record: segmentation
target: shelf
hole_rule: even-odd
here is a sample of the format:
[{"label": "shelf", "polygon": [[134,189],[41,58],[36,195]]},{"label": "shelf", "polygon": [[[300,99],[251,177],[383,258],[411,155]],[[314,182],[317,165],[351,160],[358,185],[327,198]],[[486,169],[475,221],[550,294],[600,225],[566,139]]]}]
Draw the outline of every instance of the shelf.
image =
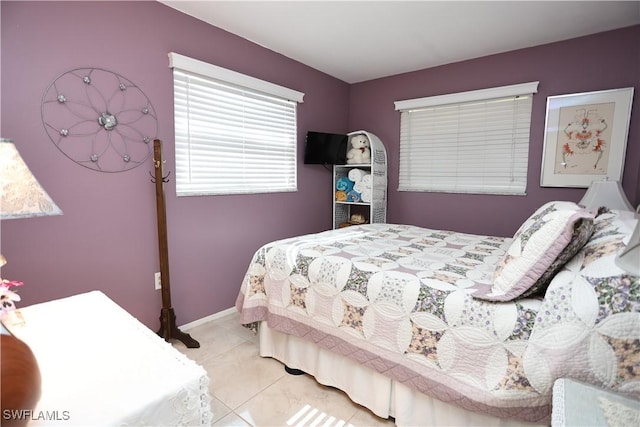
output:
[{"label": "shelf", "polygon": [[[386,223],[387,187],[387,168],[386,151],[382,143],[377,136],[365,131],[359,131],[348,134],[350,139],[353,135],[365,135],[369,139],[371,151],[371,163],[333,165],[333,229],[338,228],[349,221],[353,215],[363,216],[367,223]],[[344,200],[336,200],[335,195],[337,182],[347,177],[353,185],[353,191],[360,194],[349,200],[361,200],[356,202]],[[368,182],[363,186],[358,187],[358,182],[353,179],[359,180],[363,174],[357,174],[349,178],[350,170],[359,169],[368,177]],[[361,196],[364,191],[370,192],[370,198],[364,197],[369,201],[363,202]],[[342,185],[341,183],[341,188],[349,187]]]},{"label": "shelf", "polygon": [[355,205],[368,206],[372,204],[368,202],[354,202],[340,201],[337,200],[333,201],[337,204],[344,205]]},{"label": "shelf", "polygon": [[371,164],[346,164],[344,165],[335,165],[335,167],[339,168],[343,167],[344,168],[370,168],[371,166]]}]

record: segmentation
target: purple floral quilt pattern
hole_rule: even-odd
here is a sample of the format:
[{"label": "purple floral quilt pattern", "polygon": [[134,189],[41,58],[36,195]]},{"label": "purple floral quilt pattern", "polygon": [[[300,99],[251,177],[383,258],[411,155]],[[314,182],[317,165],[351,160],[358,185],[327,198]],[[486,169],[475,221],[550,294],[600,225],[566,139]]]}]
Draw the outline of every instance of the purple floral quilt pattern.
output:
[{"label": "purple floral quilt pattern", "polygon": [[638,337],[640,333],[640,300],[638,278],[630,278],[609,265],[627,230],[620,231],[615,218],[602,218],[599,231],[594,234],[595,243],[589,243],[552,281],[545,297],[498,303],[473,299],[474,285],[490,283],[497,263],[513,239],[433,230],[406,225],[370,224],[282,240],[265,245],[256,252],[247,271],[236,303],[242,323],[249,326],[265,320],[278,331],[304,337],[434,397],[473,410],[530,421],[549,421],[552,383],[562,375],[592,380],[613,388],[637,392],[640,374],[638,370]]}]

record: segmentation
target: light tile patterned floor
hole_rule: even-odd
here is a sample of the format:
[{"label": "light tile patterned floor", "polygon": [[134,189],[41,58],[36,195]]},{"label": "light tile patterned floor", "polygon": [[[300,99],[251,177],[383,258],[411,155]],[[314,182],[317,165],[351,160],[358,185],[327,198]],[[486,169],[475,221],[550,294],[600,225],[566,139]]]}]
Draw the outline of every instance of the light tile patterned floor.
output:
[{"label": "light tile patterned floor", "polygon": [[252,426],[267,427],[271,426],[312,427],[359,427],[394,426],[393,422],[376,416],[366,409],[354,403],[342,391],[318,384],[310,375],[293,376],[286,373],[282,363],[273,359],[260,357],[258,353],[258,338],[239,324],[239,314],[235,313],[185,331],[200,343],[200,349],[189,349],[179,342],[174,343],[176,348],[203,366],[209,374],[215,426]]}]

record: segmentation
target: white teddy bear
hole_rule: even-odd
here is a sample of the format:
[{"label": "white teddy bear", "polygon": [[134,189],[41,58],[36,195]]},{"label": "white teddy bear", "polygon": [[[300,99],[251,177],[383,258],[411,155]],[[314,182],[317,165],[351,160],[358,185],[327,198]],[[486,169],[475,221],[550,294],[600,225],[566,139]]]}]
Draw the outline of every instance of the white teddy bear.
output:
[{"label": "white teddy bear", "polygon": [[369,138],[363,134],[358,134],[351,137],[350,142],[352,147],[347,153],[347,164],[365,164],[370,163],[371,155]]}]

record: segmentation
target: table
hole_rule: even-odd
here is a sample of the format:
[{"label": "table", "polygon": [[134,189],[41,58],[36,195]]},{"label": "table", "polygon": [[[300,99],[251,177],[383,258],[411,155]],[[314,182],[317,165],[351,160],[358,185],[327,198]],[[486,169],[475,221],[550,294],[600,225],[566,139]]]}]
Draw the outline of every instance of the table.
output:
[{"label": "table", "polygon": [[51,425],[81,425],[85,426],[112,425],[209,425],[213,417],[210,406],[209,379],[204,369],[181,353],[98,290],[87,293],[19,309],[25,322],[5,325],[14,335],[28,344],[37,359],[42,378],[42,395],[34,411],[23,415],[29,419],[28,426]]},{"label": "table", "polygon": [[610,391],[588,384],[569,379],[559,379],[554,383],[553,392],[552,427],[571,426],[613,426],[617,427],[630,426],[637,427],[640,423],[640,401],[624,395]]}]

